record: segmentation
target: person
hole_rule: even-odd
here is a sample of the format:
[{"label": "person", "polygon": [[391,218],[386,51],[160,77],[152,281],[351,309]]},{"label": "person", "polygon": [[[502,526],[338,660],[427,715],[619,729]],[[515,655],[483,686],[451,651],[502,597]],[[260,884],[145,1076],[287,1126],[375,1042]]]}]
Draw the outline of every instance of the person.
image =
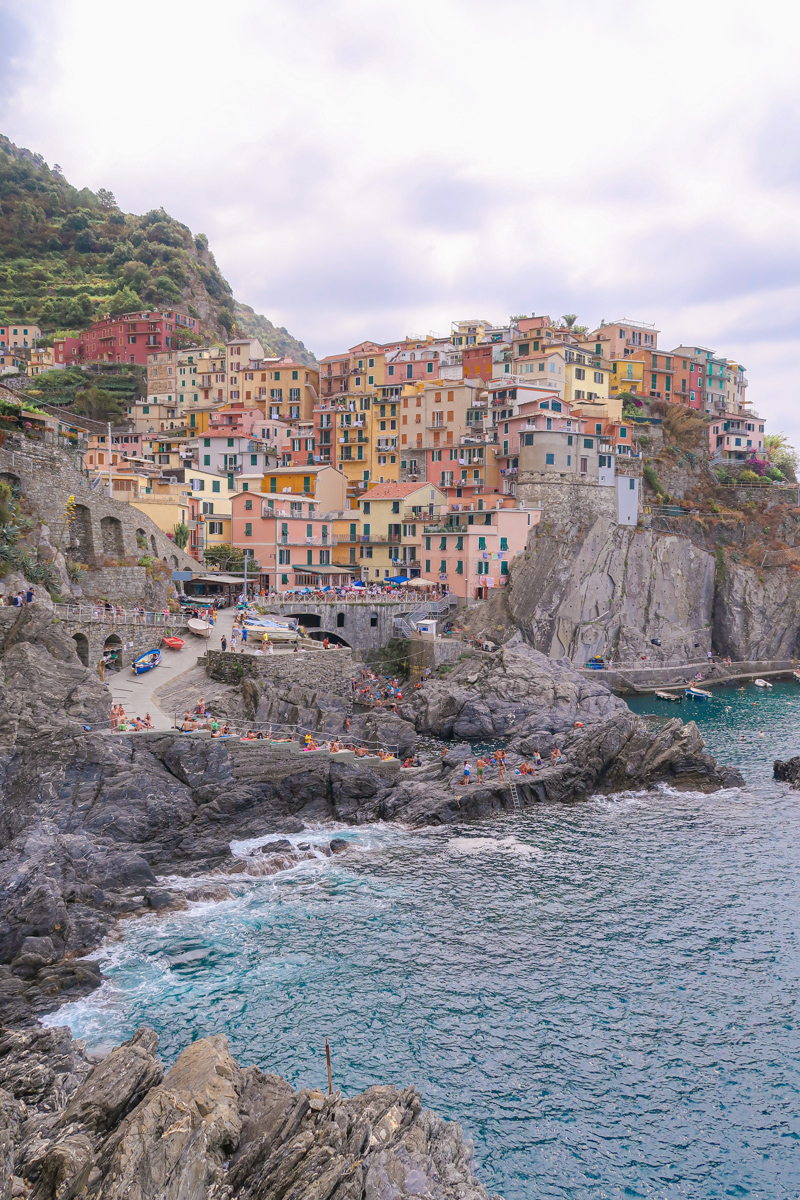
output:
[{"label": "person", "polygon": [[468,760],[464,760],[463,769],[463,773],[462,784],[465,785],[470,783],[470,765]]},{"label": "person", "polygon": [[12,597],[10,602],[12,606],[17,607],[21,606],[20,594],[16,594]]},{"label": "person", "polygon": [[243,648],[247,641],[248,631],[246,625],[242,629],[242,636]]},{"label": "person", "polygon": [[558,766],[559,763],[562,756],[561,752],[558,746],[555,746],[551,756],[551,760],[554,766]]},{"label": "person", "polygon": [[329,640],[327,636],[323,639],[323,646],[326,651],[329,647]]},{"label": "person", "polygon": [[35,598],[35,593],[33,587],[29,584],[25,597],[26,604],[32,604]]},{"label": "person", "polygon": [[499,769],[499,781],[505,781],[506,775],[505,752],[501,750],[496,752],[495,756]]},{"label": "person", "polygon": [[484,782],[484,772],[486,763],[483,757],[481,755],[477,761],[476,765],[477,771],[477,781],[479,784]]},{"label": "person", "polygon": [[149,729],[153,729],[153,724],[152,720],[151,715],[147,712],[144,719],[144,724],[145,728]]},{"label": "person", "polygon": [[535,768],[541,768],[542,764],[542,759],[540,754],[538,750],[534,750],[534,760]]},{"label": "person", "polygon": [[195,712],[200,715],[205,715],[205,704],[204,699],[201,695],[196,706]]},{"label": "person", "polygon": [[102,683],[105,681],[105,663],[102,658],[101,658],[98,664],[98,675]]},{"label": "person", "polygon": [[163,614],[165,622],[169,619],[169,609],[168,605],[165,605],[163,612]]},{"label": "person", "polygon": [[223,633],[221,640],[221,648],[222,652],[226,652],[227,648],[227,640],[225,635]]}]

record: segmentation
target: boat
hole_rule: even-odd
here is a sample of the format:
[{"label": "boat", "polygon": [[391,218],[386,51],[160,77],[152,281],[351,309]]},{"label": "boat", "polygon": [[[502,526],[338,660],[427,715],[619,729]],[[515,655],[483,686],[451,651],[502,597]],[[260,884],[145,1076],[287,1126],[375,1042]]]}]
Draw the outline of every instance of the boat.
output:
[{"label": "boat", "polygon": [[181,650],[185,644],[182,638],[175,636],[164,636],[162,639],[162,644],[166,646],[171,650]]},{"label": "boat", "polygon": [[771,688],[774,686],[770,682],[761,678],[756,678],[754,681],[755,685],[762,688]]},{"label": "boat", "polygon": [[209,638],[211,627],[209,623],[196,618],[192,618],[187,621],[188,628],[194,635]]},{"label": "boat", "polygon": [[142,654],[133,661],[132,666],[137,675],[148,671],[160,664],[161,660],[161,651],[156,648]]},{"label": "boat", "polygon": [[265,633],[272,642],[295,642],[302,636],[298,628],[287,623],[283,623],[260,617],[255,618],[247,618],[244,623],[249,635],[261,639]]},{"label": "boat", "polygon": [[792,676],[795,681],[795,682],[800,683],[800,671],[796,670],[792,672]]},{"label": "boat", "polygon": [[661,700],[680,703],[682,698],[678,695],[662,691],[655,691],[654,696]]},{"label": "boat", "polygon": [[709,692],[694,686],[690,686],[685,689],[685,696],[690,699],[697,702],[707,701],[713,699],[713,694]]}]

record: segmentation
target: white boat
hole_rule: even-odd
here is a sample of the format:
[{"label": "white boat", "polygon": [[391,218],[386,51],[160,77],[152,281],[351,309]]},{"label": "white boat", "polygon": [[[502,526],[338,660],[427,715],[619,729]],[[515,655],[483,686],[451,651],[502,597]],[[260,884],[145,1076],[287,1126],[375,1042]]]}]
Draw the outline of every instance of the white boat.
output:
[{"label": "white boat", "polygon": [[764,688],[771,688],[774,686],[770,682],[761,678],[755,678],[754,682],[756,686]]},{"label": "white boat", "polygon": [[211,627],[209,623],[196,618],[192,618],[187,621],[187,627],[194,635],[209,638]]},{"label": "white boat", "polygon": [[262,622],[252,622],[248,619],[245,623],[249,638],[262,641],[265,633],[271,642],[295,642],[302,636],[299,630],[286,625],[270,624]]},{"label": "white boat", "polygon": [[690,699],[697,702],[708,701],[713,699],[713,694],[697,687],[691,686],[685,689],[685,696]]}]

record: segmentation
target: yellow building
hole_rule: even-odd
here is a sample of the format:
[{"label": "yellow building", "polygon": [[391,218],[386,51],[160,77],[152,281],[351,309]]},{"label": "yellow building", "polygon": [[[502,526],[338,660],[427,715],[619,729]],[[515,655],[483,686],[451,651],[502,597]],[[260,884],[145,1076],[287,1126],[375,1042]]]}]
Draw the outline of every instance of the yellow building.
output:
[{"label": "yellow building", "polygon": [[224,517],[230,518],[232,513],[231,501],[241,488],[239,479],[235,476],[221,475],[199,469],[196,465],[192,464],[186,468],[184,489],[192,494],[192,498],[202,504],[200,511],[217,518]]},{"label": "yellow building", "polygon": [[28,376],[34,377],[55,368],[55,360],[53,348],[48,347],[39,349],[35,348],[30,351],[30,358],[27,367],[27,372]]},{"label": "yellow building", "polygon": [[190,509],[188,496],[184,494],[144,494],[140,493],[137,497],[130,497],[130,505],[148,516],[167,535],[173,534],[175,525],[188,524]]},{"label": "yellow building", "polygon": [[615,397],[621,392],[628,392],[641,396],[644,392],[645,364],[642,358],[627,358],[623,360],[615,360],[611,365],[610,394]]},{"label": "yellow building", "polygon": [[[362,495],[358,502],[361,520],[358,536],[358,563],[362,568],[362,577],[375,580],[389,578],[398,574],[419,575],[424,520],[439,516],[447,507],[447,495],[434,485],[409,482],[377,484]],[[354,560],[352,556],[347,559],[351,564]]]},{"label": "yellow building", "polygon": [[342,472],[329,465],[315,463],[315,465],[276,467],[265,471],[261,483],[261,492],[276,498],[283,496],[303,497],[314,502],[318,507],[317,511],[324,513],[340,512],[346,508],[347,479]]}]

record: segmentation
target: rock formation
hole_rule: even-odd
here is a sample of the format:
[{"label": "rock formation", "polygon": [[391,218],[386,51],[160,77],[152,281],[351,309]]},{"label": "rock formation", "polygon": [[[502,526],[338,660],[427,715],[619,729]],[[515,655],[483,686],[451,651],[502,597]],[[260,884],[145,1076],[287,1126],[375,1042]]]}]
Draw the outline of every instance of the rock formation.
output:
[{"label": "rock formation", "polygon": [[186,1048],[166,1074],[157,1056],[157,1035],[144,1027],[94,1065],[65,1029],[10,1031],[0,1034],[0,1197],[28,1195],[34,1200],[197,1200],[239,1197],[260,1200],[291,1196],[298,1200],[352,1200],[425,1196],[437,1200],[489,1200],[472,1169],[472,1144],[464,1141],[460,1128],[425,1109],[414,1087],[375,1086],[352,1098],[306,1088],[296,1093],[286,1081],[253,1067],[242,1069],[231,1056],[224,1035],[200,1039]]}]

